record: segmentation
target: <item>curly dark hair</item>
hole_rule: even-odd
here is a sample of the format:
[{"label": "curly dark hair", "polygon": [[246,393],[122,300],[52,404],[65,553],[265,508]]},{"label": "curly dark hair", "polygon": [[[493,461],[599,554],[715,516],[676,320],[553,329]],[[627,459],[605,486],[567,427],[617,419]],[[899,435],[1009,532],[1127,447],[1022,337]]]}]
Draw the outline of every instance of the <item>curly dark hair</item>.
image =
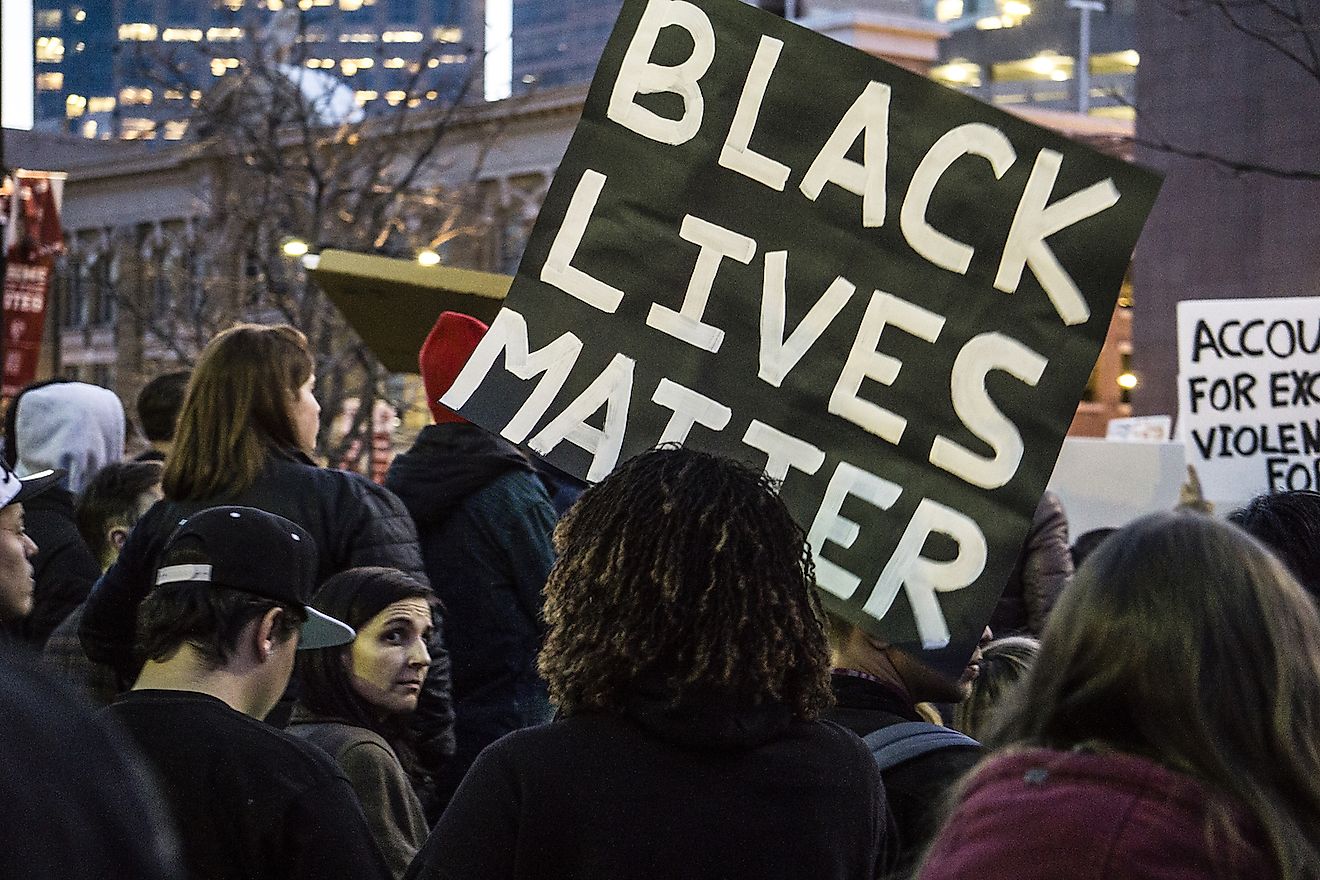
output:
[{"label": "curly dark hair", "polygon": [[775,482],[759,470],[717,455],[666,446],[630,459],[598,485],[586,491],[554,533],[558,559],[547,580],[544,614],[550,631],[538,662],[553,700],[565,715],[582,710],[620,711],[640,680],[662,681],[676,706],[693,693],[712,690],[756,703],[781,702],[798,718],[811,721],[833,702],[829,687],[829,652],[814,584],[814,563],[803,532],[777,494]]}]

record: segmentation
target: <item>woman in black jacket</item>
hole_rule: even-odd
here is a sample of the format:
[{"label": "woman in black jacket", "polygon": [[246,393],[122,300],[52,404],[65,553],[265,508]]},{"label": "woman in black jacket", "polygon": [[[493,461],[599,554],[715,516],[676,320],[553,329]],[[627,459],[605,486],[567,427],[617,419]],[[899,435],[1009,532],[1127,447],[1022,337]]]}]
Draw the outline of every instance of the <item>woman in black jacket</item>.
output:
[{"label": "woman in black jacket", "polygon": [[873,880],[883,850],[886,802],[879,771],[866,746],[851,733],[818,717],[830,701],[829,654],[814,588],[812,553],[768,476],[735,462],[692,450],[665,448],[636,457],[581,497],[555,531],[558,559],[546,584],[545,616],[550,630],[539,663],[563,719],[509,734],[486,748],[468,773],[407,875],[418,880],[539,880],[543,878],[658,880]]},{"label": "woman in black jacket", "polygon": [[[293,327],[240,324],[217,335],[204,349],[190,379],[173,449],[164,469],[164,497],[139,522],[118,558],[88,600],[79,634],[89,658],[114,665],[127,685],[141,666],[133,647],[137,606],[149,590],[159,553],[179,521],[199,510],[222,504],[251,506],[281,515],[301,525],[315,538],[319,552],[319,582],[349,567],[372,565],[396,568],[427,584],[413,522],[396,496],[357,474],[318,467],[308,455],[315,447],[320,408],[314,396],[313,360],[304,335]],[[438,614],[430,668],[416,718],[419,755],[427,769],[438,769],[453,748],[448,659],[442,647]],[[283,716],[271,720],[284,722],[292,704],[283,702]]]}]

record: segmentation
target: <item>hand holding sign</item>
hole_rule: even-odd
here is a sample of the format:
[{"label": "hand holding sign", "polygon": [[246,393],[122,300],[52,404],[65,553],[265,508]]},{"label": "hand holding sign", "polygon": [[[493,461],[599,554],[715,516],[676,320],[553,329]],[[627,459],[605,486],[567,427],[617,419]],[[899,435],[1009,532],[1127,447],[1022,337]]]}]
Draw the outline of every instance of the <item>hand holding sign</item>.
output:
[{"label": "hand holding sign", "polygon": [[730,0],[627,0],[601,63],[578,130],[547,198],[505,308],[442,403],[573,473],[600,480],[622,458],[664,441],[682,441],[756,462],[782,481],[782,495],[809,532],[826,606],[891,641],[933,651],[928,660],[961,670],[1002,587],[1105,333],[1130,250],[1156,190],[1152,178],[819,35]]}]

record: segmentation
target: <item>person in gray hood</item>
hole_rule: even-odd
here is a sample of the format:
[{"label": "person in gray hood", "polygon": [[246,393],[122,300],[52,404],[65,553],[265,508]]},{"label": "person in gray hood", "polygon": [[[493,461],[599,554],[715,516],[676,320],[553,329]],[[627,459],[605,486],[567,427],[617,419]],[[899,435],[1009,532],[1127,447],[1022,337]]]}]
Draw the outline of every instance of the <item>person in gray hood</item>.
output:
[{"label": "person in gray hood", "polygon": [[63,379],[29,385],[16,396],[6,415],[5,456],[8,463],[20,477],[58,468],[68,472],[62,483],[26,505],[26,527],[40,549],[33,559],[35,589],[33,610],[25,619],[10,626],[10,633],[39,651],[55,628],[86,598],[102,569],[78,531],[74,507],[76,498],[103,466],[123,459],[125,419],[122,403],[114,393],[98,386]]}]

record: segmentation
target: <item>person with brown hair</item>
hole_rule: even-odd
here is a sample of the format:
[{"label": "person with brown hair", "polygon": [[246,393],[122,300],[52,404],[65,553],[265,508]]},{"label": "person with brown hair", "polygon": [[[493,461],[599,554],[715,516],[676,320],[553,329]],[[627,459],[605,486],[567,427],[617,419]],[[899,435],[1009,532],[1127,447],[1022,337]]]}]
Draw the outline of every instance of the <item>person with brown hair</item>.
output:
[{"label": "person with brown hair", "polygon": [[428,825],[409,773],[417,765],[407,721],[416,708],[430,656],[426,643],[431,634],[434,596],[430,589],[397,570],[362,566],[334,575],[314,594],[313,607],[352,626],[357,636],[348,644],[301,652],[297,661],[301,692],[288,732],[320,747],[338,763],[361,803],[371,832],[394,877],[401,877],[427,836]]},{"label": "person with brown hair", "polygon": [[[320,408],[314,395],[314,360],[302,333],[292,327],[239,324],[215,336],[202,352],[191,376],[163,480],[164,499],[145,515],[87,603],[79,635],[90,659],[113,664],[131,682],[141,664],[133,649],[137,607],[147,591],[163,543],[180,520],[200,510],[222,504],[240,504],[279,514],[307,529],[318,547],[316,583],[355,565],[378,565],[399,569],[426,583],[415,527],[397,496],[357,474],[317,467],[309,456],[316,444]],[[426,690],[418,712],[419,753],[428,767],[438,769],[453,751],[452,712],[449,702],[448,664],[437,626]],[[284,700],[272,721],[282,726],[293,704]]]},{"label": "person with brown hair", "polygon": [[1090,556],[1052,612],[1035,665],[992,739],[1002,750],[976,771],[927,856],[921,880],[961,880],[967,878],[1030,880],[1076,876],[1080,865],[1103,864],[1108,877],[1313,880],[1320,875],[1320,757],[1315,734],[1320,728],[1320,613],[1296,581],[1264,547],[1236,527],[1196,514],[1157,514],[1143,518],[1112,535]]},{"label": "person with brown hair", "polygon": [[977,740],[982,740],[990,731],[1002,712],[1002,705],[1012,690],[1024,681],[1039,654],[1039,640],[1028,636],[1011,636],[991,641],[982,649],[978,674],[970,681],[970,692],[967,698],[954,707],[951,727]]},{"label": "person with brown hair", "polygon": [[478,758],[407,875],[411,878],[517,878],[755,880],[873,880],[883,848],[886,803],[877,768],[860,740],[819,716],[830,703],[829,655],[806,537],[762,472],[717,456],[685,449],[663,448],[639,455],[584,494],[555,530],[557,561],[547,581],[545,611],[549,632],[538,663],[562,718],[547,725],[513,732],[487,748]]}]

